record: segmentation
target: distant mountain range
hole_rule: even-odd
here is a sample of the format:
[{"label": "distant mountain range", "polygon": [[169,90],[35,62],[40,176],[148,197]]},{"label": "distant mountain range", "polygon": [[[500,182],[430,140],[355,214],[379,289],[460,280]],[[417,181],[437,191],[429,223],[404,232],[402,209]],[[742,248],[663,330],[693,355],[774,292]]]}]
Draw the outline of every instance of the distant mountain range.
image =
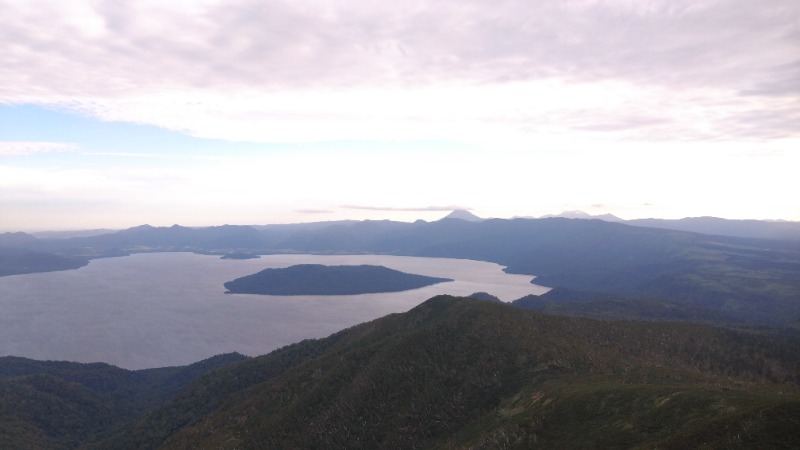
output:
[{"label": "distant mountain range", "polygon": [[559,214],[551,214],[542,216],[539,218],[552,218],[557,217],[575,219],[595,219],[608,221],[613,222],[621,222],[625,220],[611,214],[591,215],[583,211],[577,210],[573,210],[571,211],[565,211]]},{"label": "distant mountain range", "polygon": [[[715,311],[714,318],[727,317],[742,321],[800,325],[800,241],[755,239],[630,225],[626,222],[558,218],[465,220],[452,217],[434,222],[351,221],[254,227],[227,225],[203,228],[141,226],[108,234],[62,239],[41,239],[22,233],[0,234],[0,275],[77,268],[94,258],[158,251],[186,251],[222,255],[238,252],[254,254],[295,253],[382,254],[473,259],[493,262],[506,266],[506,272],[537,276],[537,284],[590,293],[598,300],[630,298],[689,305],[699,311]],[[621,307],[600,303],[618,311]],[[665,303],[658,307],[665,311]]]},{"label": "distant mountain range", "polygon": [[64,239],[76,237],[86,237],[112,233],[120,230],[108,229],[93,229],[91,230],[73,230],[51,231],[43,231],[31,233],[34,237],[46,239]]},{"label": "distant mountain range", "polygon": [[667,229],[715,235],[763,239],[800,241],[800,222],[782,221],[747,220],[734,220],[711,217],[695,217],[679,219],[639,219],[625,220],[611,214],[593,215],[578,210],[574,211],[565,211],[557,215],[546,215],[541,218],[560,217],[578,219],[596,219],[611,222],[618,222],[636,226]]},{"label": "distant mountain range", "polygon": [[741,220],[731,220],[712,217],[696,217],[673,220],[659,219],[639,219],[623,221],[624,223],[637,226],[643,226],[718,235],[763,239],[800,241],[800,222],[779,221]]},{"label": "distant mountain range", "polygon": [[406,313],[394,314],[338,332],[325,339],[303,341],[253,359],[227,354],[188,367],[127,371],[102,364],[40,362],[17,358],[0,358],[0,441],[5,449],[51,448],[56,449],[336,448],[359,449],[429,448],[434,449],[525,448],[793,448],[800,440],[800,343],[797,335],[731,330],[691,324],[589,320],[524,311],[496,302],[442,296],[430,299]]}]

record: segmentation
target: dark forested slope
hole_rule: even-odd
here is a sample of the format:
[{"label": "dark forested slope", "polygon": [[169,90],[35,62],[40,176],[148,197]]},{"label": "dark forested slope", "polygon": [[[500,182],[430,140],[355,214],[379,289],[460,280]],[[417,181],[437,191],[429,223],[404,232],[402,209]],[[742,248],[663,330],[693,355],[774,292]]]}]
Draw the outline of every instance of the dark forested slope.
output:
[{"label": "dark forested slope", "polygon": [[369,265],[329,266],[314,264],[303,264],[284,268],[268,269],[224,283],[227,293],[262,294],[267,295],[354,295],[372,293],[406,291],[453,280],[406,273],[380,266]]},{"label": "dark forested slope", "polygon": [[69,449],[101,438],[120,429],[141,415],[153,409],[203,374],[246,358],[236,353],[218,356],[187,366],[131,371],[101,363],[87,364],[53,361],[38,361],[16,357],[0,357],[0,449]]},{"label": "dark forested slope", "polygon": [[596,448],[681,448],[761,445],[775,447],[800,443],[800,395],[797,389],[800,349],[795,338],[757,335],[697,325],[666,323],[607,322],[530,313],[492,302],[438,296],[404,314],[396,314],[334,334],[327,339],[303,342],[205,376],[147,418],[104,445],[116,448],[403,448]]},{"label": "dark forested slope", "polygon": [[637,226],[659,228],[694,232],[706,234],[763,239],[800,241],[800,222],[788,221],[742,220],[732,220],[713,217],[691,217],[680,219],[636,219],[623,221],[627,224]]},{"label": "dark forested slope", "polygon": [[89,263],[88,259],[80,257],[69,256],[65,256],[58,254],[33,251],[16,248],[4,248],[0,247],[0,276],[14,275],[75,269],[85,266]]}]

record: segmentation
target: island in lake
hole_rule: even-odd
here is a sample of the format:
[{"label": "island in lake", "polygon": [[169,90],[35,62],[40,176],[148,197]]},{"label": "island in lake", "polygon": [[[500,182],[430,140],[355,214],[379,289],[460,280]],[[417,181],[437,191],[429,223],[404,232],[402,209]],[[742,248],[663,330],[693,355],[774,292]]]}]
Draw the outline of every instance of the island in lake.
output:
[{"label": "island in lake", "polygon": [[303,264],[277,269],[268,269],[224,283],[227,293],[260,294],[267,295],[352,295],[374,293],[396,292],[414,289],[454,280],[406,273],[380,266],[370,265],[354,265],[332,266],[313,264]]},{"label": "island in lake", "polygon": [[257,259],[261,257],[256,254],[248,252],[230,252],[232,253],[227,253],[220,258],[223,259],[234,259],[238,260],[251,259]]}]

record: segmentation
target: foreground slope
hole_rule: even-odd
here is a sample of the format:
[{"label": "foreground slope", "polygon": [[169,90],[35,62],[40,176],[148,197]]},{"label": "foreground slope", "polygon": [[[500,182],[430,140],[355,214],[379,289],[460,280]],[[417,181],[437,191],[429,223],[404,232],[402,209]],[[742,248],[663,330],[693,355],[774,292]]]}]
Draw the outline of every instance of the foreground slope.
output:
[{"label": "foreground slope", "polygon": [[750,334],[698,325],[667,323],[610,322],[537,314],[490,302],[442,296],[429,300],[407,313],[392,315],[348,329],[321,340],[302,342],[205,376],[147,418],[102,446],[109,448],[523,448],[600,448],[629,447],[689,448],[707,444],[713,447],[760,445],[780,448],[800,444],[800,394],[797,387],[800,351],[796,338]]},{"label": "foreground slope", "polygon": [[87,364],[59,361],[38,361],[17,357],[0,357],[0,449],[69,449],[101,438],[123,427],[131,421],[152,410],[203,374],[247,358],[237,353],[216,356],[188,366],[131,371],[102,363]]}]

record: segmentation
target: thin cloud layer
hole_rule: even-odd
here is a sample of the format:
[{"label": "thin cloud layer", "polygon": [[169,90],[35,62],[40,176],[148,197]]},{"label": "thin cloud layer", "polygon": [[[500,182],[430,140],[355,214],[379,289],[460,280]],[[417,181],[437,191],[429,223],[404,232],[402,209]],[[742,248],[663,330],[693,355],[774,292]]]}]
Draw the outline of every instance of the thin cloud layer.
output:
[{"label": "thin cloud layer", "polygon": [[0,156],[18,156],[42,153],[67,152],[77,151],[79,146],[72,143],[55,142],[5,141],[0,141]]},{"label": "thin cloud layer", "polygon": [[800,117],[800,35],[796,23],[800,8],[796,0],[750,1],[528,1],[352,2],[273,1],[67,2],[0,0],[4,16],[0,34],[0,102],[51,104],[110,120],[151,124],[204,137],[267,142],[392,139],[444,139],[486,142],[511,134],[523,142],[559,139],[564,135],[632,140],[781,139],[797,137]]},{"label": "thin cloud layer", "polygon": [[319,209],[315,209],[307,208],[305,209],[299,209],[293,210],[297,213],[304,214],[331,214],[335,212],[333,210]]},{"label": "thin cloud layer", "polygon": [[379,211],[393,211],[416,212],[437,212],[459,210],[471,210],[473,208],[453,205],[445,206],[435,206],[413,207],[402,207],[380,206],[358,205],[343,205],[340,207],[347,209]]}]

